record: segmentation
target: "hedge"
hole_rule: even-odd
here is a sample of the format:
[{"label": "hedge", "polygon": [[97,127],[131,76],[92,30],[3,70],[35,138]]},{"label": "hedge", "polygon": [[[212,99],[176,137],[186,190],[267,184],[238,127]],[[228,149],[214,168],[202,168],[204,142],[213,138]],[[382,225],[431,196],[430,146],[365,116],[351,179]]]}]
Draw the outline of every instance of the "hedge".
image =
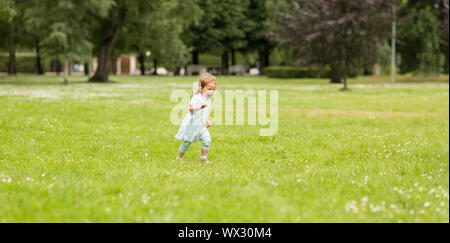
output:
[{"label": "hedge", "polygon": [[309,67],[268,67],[264,69],[265,75],[271,78],[328,78],[330,73],[329,68]]},{"label": "hedge", "polygon": [[[35,56],[16,56],[16,71],[19,73],[36,73],[38,72],[37,67],[37,61]],[[9,60],[9,56],[6,56],[0,55],[0,72],[8,72]],[[46,70],[46,66],[44,61],[42,61],[42,67],[45,71]]]}]

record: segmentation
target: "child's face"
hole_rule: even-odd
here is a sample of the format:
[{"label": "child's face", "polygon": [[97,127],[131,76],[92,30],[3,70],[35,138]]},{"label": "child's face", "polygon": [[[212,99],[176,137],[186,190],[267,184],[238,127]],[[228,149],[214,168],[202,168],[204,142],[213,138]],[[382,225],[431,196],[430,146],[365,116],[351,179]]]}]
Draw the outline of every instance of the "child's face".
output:
[{"label": "child's face", "polygon": [[208,84],[202,89],[202,94],[208,98],[211,98],[215,93],[216,87],[216,83],[214,82],[212,82]]}]

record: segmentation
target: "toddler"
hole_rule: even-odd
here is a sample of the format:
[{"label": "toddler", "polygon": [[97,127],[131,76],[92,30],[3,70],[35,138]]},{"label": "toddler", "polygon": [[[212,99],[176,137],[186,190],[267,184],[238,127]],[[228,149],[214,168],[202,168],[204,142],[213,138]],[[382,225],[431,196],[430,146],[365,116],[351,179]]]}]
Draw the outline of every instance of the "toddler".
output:
[{"label": "toddler", "polygon": [[183,121],[175,138],[183,142],[179,149],[177,160],[181,161],[184,155],[192,143],[201,140],[202,144],[200,161],[211,165],[207,158],[208,153],[211,143],[211,138],[208,129],[213,125],[208,119],[211,106],[211,98],[215,93],[217,82],[216,78],[210,74],[202,74],[200,78],[199,84],[194,96],[191,101],[189,107],[189,113]]}]

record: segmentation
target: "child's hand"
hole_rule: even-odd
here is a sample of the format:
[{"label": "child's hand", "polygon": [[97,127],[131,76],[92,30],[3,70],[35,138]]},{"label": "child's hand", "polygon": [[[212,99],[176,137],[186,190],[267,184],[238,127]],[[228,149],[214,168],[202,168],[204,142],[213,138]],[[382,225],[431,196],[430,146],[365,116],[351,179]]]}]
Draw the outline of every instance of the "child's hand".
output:
[{"label": "child's hand", "polygon": [[189,111],[192,112],[200,110],[205,108],[208,106],[205,104],[203,104],[199,107],[195,107],[191,105],[189,107]]},{"label": "child's hand", "polygon": [[213,124],[209,121],[207,121],[207,128],[210,128],[212,125]]}]

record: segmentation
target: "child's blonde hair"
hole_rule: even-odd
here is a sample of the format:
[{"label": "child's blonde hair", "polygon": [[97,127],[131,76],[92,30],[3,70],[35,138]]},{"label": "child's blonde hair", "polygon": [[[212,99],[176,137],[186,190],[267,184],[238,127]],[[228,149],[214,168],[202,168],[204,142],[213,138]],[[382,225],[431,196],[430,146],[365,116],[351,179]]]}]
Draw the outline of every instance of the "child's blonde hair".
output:
[{"label": "child's blonde hair", "polygon": [[208,84],[213,82],[217,84],[217,80],[216,77],[208,73],[204,73],[200,75],[200,77],[197,88],[194,93],[196,95],[200,93],[202,88],[203,88]]}]

